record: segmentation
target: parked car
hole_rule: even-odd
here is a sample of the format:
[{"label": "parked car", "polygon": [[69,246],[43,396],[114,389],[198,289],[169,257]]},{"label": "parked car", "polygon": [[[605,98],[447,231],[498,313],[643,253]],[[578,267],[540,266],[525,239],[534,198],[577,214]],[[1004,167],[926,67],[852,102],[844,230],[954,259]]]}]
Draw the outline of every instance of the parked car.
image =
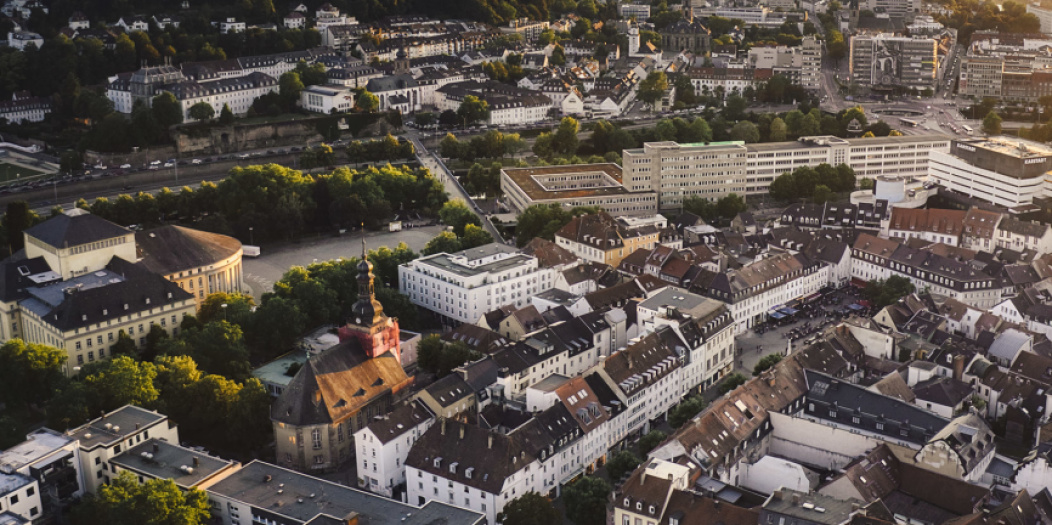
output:
[{"label": "parked car", "polygon": [[119,166],[122,169],[129,169],[132,167],[131,164],[126,163]]},{"label": "parked car", "polygon": [[192,165],[198,165],[202,163],[203,162],[199,159],[193,159],[191,162]]},{"label": "parked car", "polygon": [[95,169],[104,170],[108,167],[100,163],[94,166]]}]

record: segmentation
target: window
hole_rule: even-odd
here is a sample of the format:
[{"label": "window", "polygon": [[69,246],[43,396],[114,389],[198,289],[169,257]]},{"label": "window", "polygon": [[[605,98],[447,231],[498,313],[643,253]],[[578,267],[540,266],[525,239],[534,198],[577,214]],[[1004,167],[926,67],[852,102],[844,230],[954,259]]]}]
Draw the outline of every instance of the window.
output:
[{"label": "window", "polygon": [[314,449],[318,449],[322,448],[321,430],[316,428],[311,431],[312,440],[312,444]]},{"label": "window", "polygon": [[35,488],[33,487],[29,487],[27,491],[27,496],[33,496],[35,493]]},{"label": "window", "polygon": [[19,499],[18,495],[17,494],[10,496],[10,503],[12,506],[18,503]]}]

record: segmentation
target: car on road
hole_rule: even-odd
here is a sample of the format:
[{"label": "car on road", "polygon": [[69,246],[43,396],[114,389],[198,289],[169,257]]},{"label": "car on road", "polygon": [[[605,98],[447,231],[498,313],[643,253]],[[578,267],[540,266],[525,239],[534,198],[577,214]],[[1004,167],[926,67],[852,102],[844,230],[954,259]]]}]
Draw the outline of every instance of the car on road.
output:
[{"label": "car on road", "polygon": [[198,165],[202,163],[201,159],[193,159],[191,162],[192,165]]},{"label": "car on road", "polygon": [[172,161],[167,161],[169,162],[165,162],[163,165],[164,168],[173,168],[176,166],[176,162]]},{"label": "car on road", "polygon": [[95,169],[104,170],[108,167],[100,163],[94,166]]},{"label": "car on road", "polygon": [[119,166],[122,169],[129,169],[132,167],[131,164],[126,163]]}]

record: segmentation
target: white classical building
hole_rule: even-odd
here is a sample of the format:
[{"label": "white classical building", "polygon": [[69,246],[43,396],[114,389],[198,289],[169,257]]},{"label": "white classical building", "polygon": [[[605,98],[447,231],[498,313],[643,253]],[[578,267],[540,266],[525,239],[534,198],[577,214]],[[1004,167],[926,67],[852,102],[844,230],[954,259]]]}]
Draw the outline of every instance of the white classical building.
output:
[{"label": "white classical building", "polygon": [[334,112],[344,112],[349,111],[353,108],[355,103],[353,90],[347,87],[331,85],[313,85],[305,88],[301,93],[300,103],[303,108],[309,111],[328,114]]},{"label": "white classical building", "polygon": [[503,306],[522,307],[528,305],[532,296],[554,287],[555,270],[541,267],[535,257],[523,254],[509,246],[494,243],[450,254],[441,253],[423,257],[399,266],[400,290],[416,305],[432,311],[444,321],[455,323],[475,323],[486,313]]}]

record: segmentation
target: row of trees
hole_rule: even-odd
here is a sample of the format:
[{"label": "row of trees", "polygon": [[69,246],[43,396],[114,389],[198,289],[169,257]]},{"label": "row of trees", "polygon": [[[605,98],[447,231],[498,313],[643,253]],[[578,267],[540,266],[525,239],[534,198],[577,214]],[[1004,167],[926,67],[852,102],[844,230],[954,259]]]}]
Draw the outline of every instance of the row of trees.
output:
[{"label": "row of trees", "polygon": [[151,225],[177,219],[203,229],[235,235],[245,240],[265,241],[291,238],[305,231],[326,231],[357,226],[363,223],[373,226],[385,223],[397,207],[435,214],[447,200],[442,184],[425,169],[389,165],[358,170],[339,168],[330,173],[311,176],[284,166],[269,164],[234,168],[219,184],[204,182],[195,190],[185,186],[178,193],[165,188],[157,196],[141,193],[135,196],[121,195],[114,201],[101,197],[90,203],[82,199],[76,205],[121,225]]},{"label": "row of trees", "polygon": [[477,159],[501,159],[508,156],[513,156],[525,150],[526,144],[517,133],[505,133],[495,130],[490,130],[483,134],[475,136],[466,142],[461,142],[454,134],[449,133],[439,142],[439,152],[443,157],[466,161]]},{"label": "row of trees", "polygon": [[830,199],[835,192],[846,192],[854,190],[856,185],[855,171],[844,163],[834,167],[826,163],[822,163],[816,167],[802,166],[789,173],[785,173],[777,177],[770,185],[770,195],[776,199],[784,201],[792,201],[803,198],[813,198],[818,203],[823,203]]},{"label": "row of trees", "polygon": [[581,215],[597,213],[601,210],[597,207],[575,207],[568,210],[556,204],[548,205],[534,205],[527,208],[519,216],[515,231],[516,242],[519,247],[523,247],[533,238],[538,237],[554,241],[554,234],[574,218]]},{"label": "row of trees", "polygon": [[715,202],[700,196],[693,196],[685,198],[682,203],[684,212],[692,213],[700,217],[708,223],[714,223],[721,219],[729,220],[747,209],[747,205],[742,197],[734,193],[732,193],[715,201]]}]

